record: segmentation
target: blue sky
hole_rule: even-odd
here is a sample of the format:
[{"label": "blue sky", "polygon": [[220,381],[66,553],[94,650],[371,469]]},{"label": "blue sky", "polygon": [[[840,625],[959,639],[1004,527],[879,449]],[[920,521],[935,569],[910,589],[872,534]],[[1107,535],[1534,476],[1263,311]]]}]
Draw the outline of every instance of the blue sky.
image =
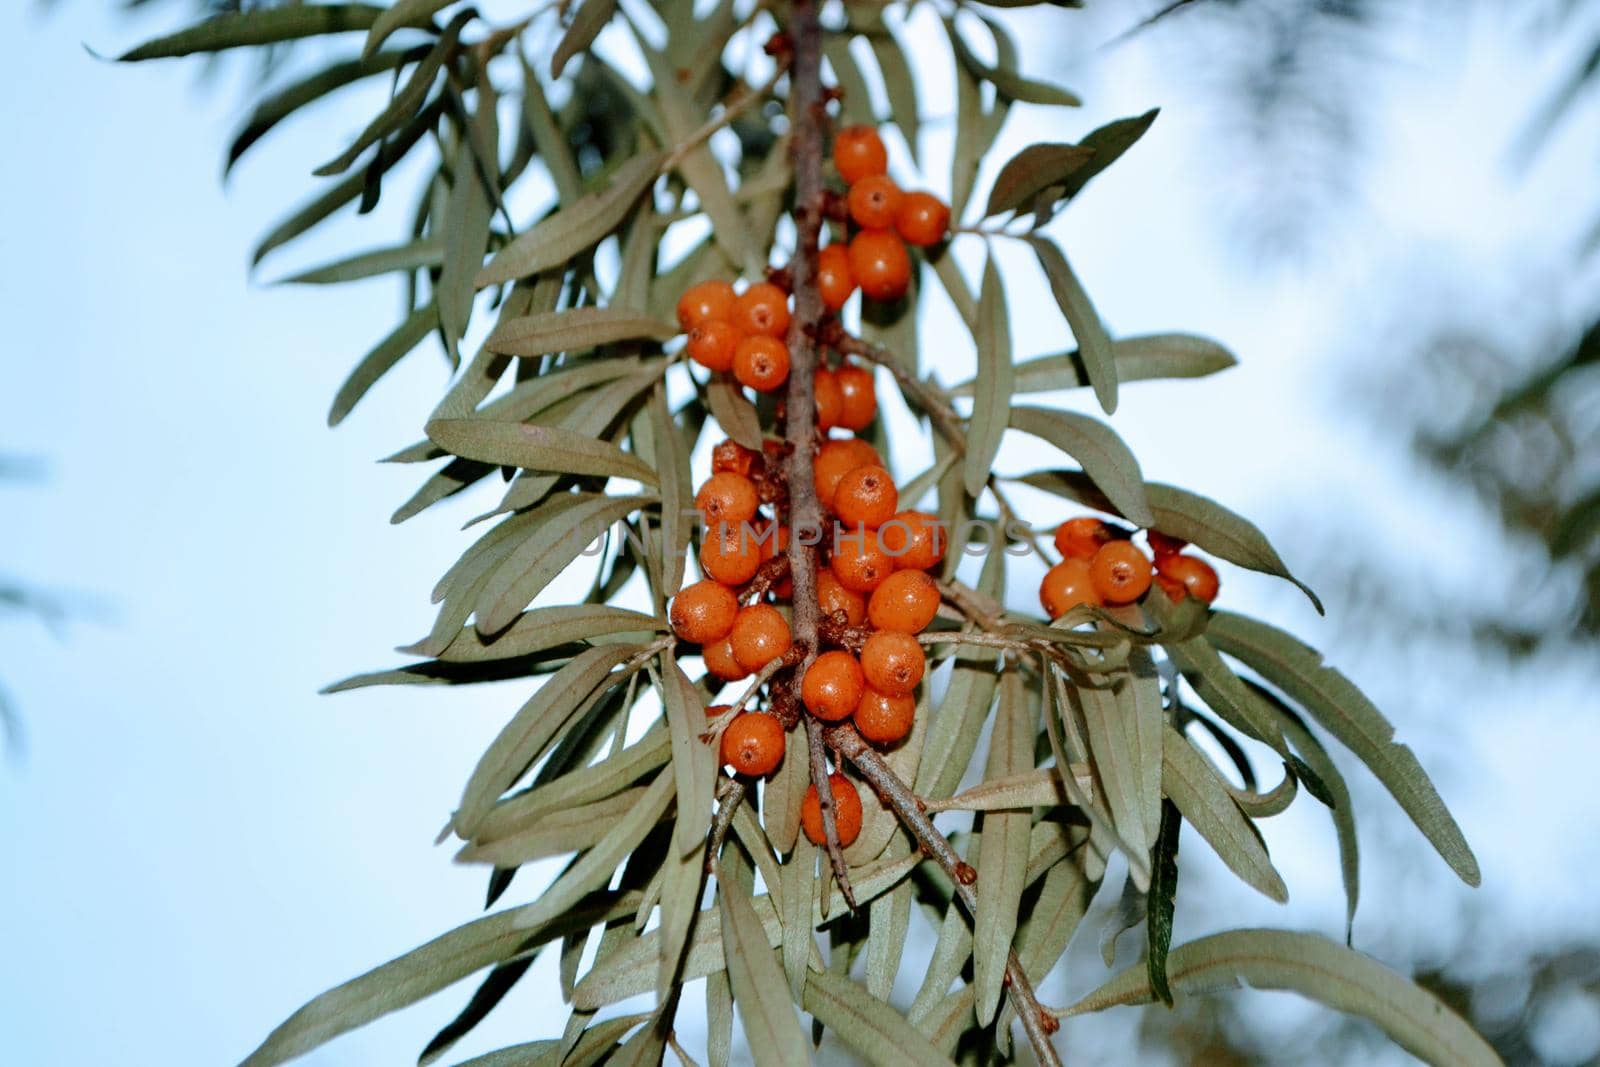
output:
[{"label": "blue sky", "polygon": [[[436,353],[415,354],[336,432],[324,427],[326,405],[351,364],[391,324],[397,298],[387,281],[325,290],[262,287],[297,264],[387,239],[382,219],[246,272],[253,238],[312,186],[308,175],[373,103],[357,96],[271,138],[225,187],[218,177],[224,142],[241,112],[238,71],[208,89],[192,65],[122,68],[92,59],[80,43],[111,53],[155,22],[123,23],[82,0],[48,18],[15,3],[0,13],[15,104],[0,113],[0,142],[17,148],[0,181],[11,209],[0,233],[0,296],[11,322],[0,374],[0,451],[41,457],[45,480],[0,488],[0,567],[81,605],[60,636],[26,622],[0,622],[0,677],[27,719],[27,756],[0,770],[0,1013],[15,1063],[157,1062],[211,1064],[237,1059],[304,999],[474,916],[484,881],[431,844],[473,763],[524,690],[375,689],[327,699],[315,690],[337,677],[400,660],[391,649],[427,631],[432,582],[468,543],[457,530],[473,503],[388,525],[417,472],[372,462],[411,440],[449,373]],[[1387,525],[1403,545],[1433,544],[1442,518],[1460,533],[1425,561],[1430,582],[1463,589],[1492,545],[1479,515],[1416,475],[1348,403],[1351,371],[1382,354],[1352,339],[1390,336],[1411,284],[1486,279],[1493,297],[1513,306],[1587,199],[1580,147],[1568,137],[1533,173],[1516,177],[1486,144],[1503,144],[1540,84],[1520,48],[1481,23],[1442,42],[1400,26],[1393,43],[1406,72],[1376,92],[1376,147],[1355,218],[1316,265],[1265,276],[1232,251],[1208,201],[1206,108],[1157,43],[1073,60],[1068,79],[1091,103],[1066,135],[1162,103],[1155,131],[1071,210],[1058,232],[1109,324],[1122,334],[1184,329],[1224,339],[1243,366],[1202,384],[1131,386],[1114,421],[1153,478],[1181,482],[1240,508],[1276,535],[1359,519]],[[1485,866],[1483,892],[1456,886],[1376,789],[1364,789],[1367,894],[1357,944],[1400,962],[1452,950],[1483,922],[1526,945],[1582,923],[1599,846],[1566,838],[1600,814],[1581,757],[1595,745],[1591,677],[1558,660],[1552,673],[1485,671],[1469,656],[1388,654],[1302,607],[1292,590],[1228,571],[1224,593],[1232,604],[1290,624],[1369,687],[1437,776]],[[1309,804],[1269,828],[1294,901],[1286,911],[1255,903],[1194,848],[1195,888],[1219,894],[1186,917],[1195,930],[1244,919],[1338,932],[1343,918],[1331,833]],[[332,1045],[307,1063],[407,1063],[465,997],[465,987]],[[560,1032],[551,966],[544,964],[463,1051]],[[1043,287],[1012,291],[1021,355],[1066,342]],[[1079,1039],[1090,1063],[1137,1023],[1124,1012]],[[1058,1001],[1093,979],[1089,938],[1051,987]],[[1009,134],[998,155],[1041,134],[1025,121]],[[1274,1018],[1301,1019],[1292,1001],[1275,998]],[[1279,537],[1291,565],[1316,566]],[[1027,457],[1008,450],[999,466],[1019,470]]]}]

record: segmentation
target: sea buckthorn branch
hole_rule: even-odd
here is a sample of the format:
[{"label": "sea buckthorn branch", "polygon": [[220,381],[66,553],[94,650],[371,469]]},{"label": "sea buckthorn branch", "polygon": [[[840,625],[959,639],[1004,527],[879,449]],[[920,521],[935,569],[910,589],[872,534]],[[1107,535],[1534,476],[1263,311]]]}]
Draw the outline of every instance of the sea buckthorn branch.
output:
[{"label": "sea buckthorn branch", "polygon": [[[792,7],[788,30],[790,49],[791,157],[795,179],[796,247],[788,271],[795,303],[788,333],[790,371],[785,394],[785,439],[790,448],[786,462],[791,536],[788,555],[793,592],[792,630],[796,644],[805,647],[805,657],[795,674],[793,695],[799,703],[801,682],[817,655],[820,614],[817,591],[815,538],[801,534],[823,529],[823,516],[815,485],[816,396],[815,383],[819,359],[819,335],[826,312],[818,286],[818,247],[825,216],[826,189],[823,178],[823,128],[827,120],[821,74],[822,32],[815,0],[797,0]],[[811,778],[818,796],[828,856],[840,889],[853,911],[855,904],[840,840],[819,725],[809,716],[805,717]]]},{"label": "sea buckthorn branch", "polygon": [[[956,896],[971,918],[977,915],[976,897],[972,888],[978,872],[957,853],[947,837],[934,825],[921,800],[874,748],[867,744],[851,723],[843,723],[826,728],[827,745],[848,760],[891,808],[925,854],[934,859],[950,878]],[[1041,1065],[1060,1067],[1061,1061],[1050,1037],[1060,1026],[1057,1016],[1041,1005],[1014,949],[1009,952],[1006,967],[1006,982],[1025,1032]]]},{"label": "sea buckthorn branch", "polygon": [[712,873],[738,809],[746,795],[748,787],[744,780],[719,776],[717,785],[719,804],[713,819],[708,838],[705,866],[707,873]]}]

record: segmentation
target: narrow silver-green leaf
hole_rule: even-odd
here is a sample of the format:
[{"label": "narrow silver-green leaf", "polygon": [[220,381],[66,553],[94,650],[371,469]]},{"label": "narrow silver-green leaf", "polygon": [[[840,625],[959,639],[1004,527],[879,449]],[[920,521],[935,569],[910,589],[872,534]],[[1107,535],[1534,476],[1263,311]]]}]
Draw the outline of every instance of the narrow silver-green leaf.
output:
[{"label": "narrow silver-green leaf", "polygon": [[1136,730],[1125,714],[1126,709],[1113,687],[1073,686],[1071,692],[1076,698],[1084,721],[1089,749],[1115,829],[1129,853],[1128,858],[1134,880],[1141,890],[1148,890],[1152,838],[1148,835],[1144,807],[1142,762],[1151,755],[1159,761],[1159,750],[1152,754],[1141,751]]},{"label": "narrow silver-green leaf", "polygon": [[601,477],[616,477],[655,485],[657,472],[634,455],[609,442],[561,427],[478,419],[442,419],[429,422],[426,427],[429,438],[454,455],[490,463],[532,470]]},{"label": "narrow silver-green leaf", "polygon": [[531,357],[560,352],[580,352],[603,345],[629,340],[666,341],[678,332],[675,326],[632,309],[613,307],[583,307],[519,317],[499,324],[486,340],[485,345],[489,350],[524,357]]},{"label": "narrow silver-green leaf", "polygon": [[643,496],[615,497],[588,493],[574,494],[563,522],[545,524],[537,529],[511,552],[494,570],[474,606],[478,629],[485,634],[497,633],[509,626],[534,598],[584,550],[590,538],[603,531],[605,526],[637,510],[651,499]]},{"label": "narrow silver-green leaf", "polygon": [[[672,775],[664,769],[651,784],[634,807],[612,825],[594,848],[584,853],[535,901],[518,914],[515,921],[518,926],[534,927],[563,914],[588,893],[607,884],[622,861],[634,851],[666,813],[673,795]],[[646,988],[654,973],[647,972]]]},{"label": "narrow silver-green leaf", "polygon": [[761,1067],[782,1067],[809,1062],[808,1046],[788,992],[787,982],[773,952],[764,927],[747,896],[736,886],[719,886],[717,894],[722,921],[723,947],[735,1001],[754,1060]]},{"label": "narrow silver-green leaf", "polygon": [[515,782],[573,711],[589,697],[612,670],[638,651],[638,646],[612,645],[585,650],[543,684],[493,740],[470,777],[451,825],[461,838],[470,839],[498,798]]},{"label": "narrow silver-green leaf", "polygon": [[473,280],[484,261],[495,204],[486,180],[499,184],[499,160],[492,154],[499,138],[496,111],[497,97],[490,82],[486,77],[479,82],[477,107],[469,120],[488,147],[489,158],[481,161],[485,173],[480,173],[478,155],[473,146],[472,135],[463,130],[454,155],[453,178],[442,219],[444,256],[436,288],[436,299],[440,308],[441,328],[454,357],[457,344],[467,331],[476,292]]},{"label": "narrow silver-green leaf", "polygon": [[616,12],[618,0],[584,0],[552,54],[551,71],[553,77],[559,78],[572,57],[587,49]]},{"label": "narrow silver-green leaf", "polygon": [[1469,885],[1478,885],[1481,877],[1477,861],[1458,826],[1410,748],[1393,740],[1394,727],[1371,702],[1342,672],[1324,664],[1322,654],[1273,626],[1223,611],[1214,615],[1206,635],[1219,650],[1240,660],[1282,690],[1360,758],[1379,779],[1460,878]]},{"label": "narrow silver-green leaf", "polygon": [[699,908],[705,872],[703,848],[684,853],[669,850],[663,864],[664,879],[660,900],[658,929],[661,933],[661,947],[656,984],[657,1002],[665,1004],[687,945],[694,918]]},{"label": "narrow silver-green leaf", "polygon": [[[808,840],[796,841],[788,862],[781,869],[781,891],[783,934],[782,961],[791,995],[798,1001],[803,996],[809,961],[816,948],[813,927],[813,907],[817,894],[816,870],[819,850]],[[784,762],[803,766],[806,761],[799,758],[789,759]]]},{"label": "narrow silver-green leaf", "polygon": [[890,1005],[866,994],[861,987],[847,978],[827,973],[813,973],[807,984],[804,1007],[838,1036],[866,1062],[878,1067],[931,1067],[952,1062]]},{"label": "narrow silver-green leaf", "polygon": [[1118,371],[1111,339],[1082,285],[1059,246],[1049,238],[1036,235],[1028,238],[1045,273],[1055,299],[1079,346],[1079,353],[1098,402],[1108,415],[1117,408]]},{"label": "narrow silver-green leaf", "polygon": [[1278,903],[1285,903],[1289,897],[1286,886],[1273,865],[1262,842],[1228,792],[1226,784],[1201,754],[1178,732],[1168,727],[1163,748],[1163,787],[1184,817],[1206,840],[1234,873],[1251,886]]},{"label": "narrow silver-green leaf", "polygon": [[407,26],[425,26],[432,16],[457,0],[395,0],[397,1],[374,20],[363,48],[363,57],[370,57],[393,32]]},{"label": "narrow silver-green leaf", "polygon": [[[1237,365],[1237,360],[1227,349],[1210,339],[1191,334],[1170,333],[1134,336],[1111,341],[1111,351],[1119,384],[1142,380],[1199,378],[1218,373]],[[1017,363],[1014,390],[1018,394],[1079,388],[1091,384],[1084,357],[1079,351],[1073,350]],[[974,383],[969,380],[952,387],[951,392],[958,396],[971,396]]]},{"label": "narrow silver-green leaf", "polygon": [[[1347,1014],[1361,1016],[1375,1023],[1400,1045],[1426,1062],[1461,1067],[1501,1067],[1501,1059],[1471,1027],[1435,996],[1366,955],[1312,934],[1240,928],[1200,939],[1173,950],[1168,958],[1168,976],[1175,991],[1198,994],[1243,987],[1296,992]],[[1099,1011],[1113,1006],[1148,1003],[1153,995],[1142,966],[1123,971],[1069,1009],[1071,1015]]]},{"label": "narrow silver-green leaf", "polygon": [[729,437],[745,447],[759,452],[762,448],[763,438],[759,416],[754,406],[736,382],[719,374],[713,378],[706,387],[707,402],[713,417]]},{"label": "narrow silver-green leaf", "polygon": [[986,264],[980,291],[977,316],[979,328],[975,336],[978,367],[972,415],[963,470],[963,482],[968,497],[977,497],[987,482],[1006,429],[1010,412],[1014,371],[1012,360],[1008,312],[1004,289],[992,255]]},{"label": "narrow silver-green leaf", "polygon": [[414,311],[362,359],[339,389],[329,411],[328,422],[330,426],[338,425],[381,377],[427,337],[438,324],[438,309],[431,303]]},{"label": "narrow silver-green leaf", "polygon": [[366,4],[346,3],[342,4],[300,4],[216,15],[178,32],[151,40],[117,57],[119,62],[135,62],[275,44],[287,41],[335,33],[368,29],[387,12],[384,8]]},{"label": "narrow silver-green leaf", "polygon": [[1140,526],[1150,527],[1155,521],[1138,461],[1118,435],[1107,425],[1094,418],[1073,412],[1016,405],[1009,410],[1010,426],[1047,441],[1073,457],[1081,464],[1086,475],[1124,517]]},{"label": "narrow silver-green leaf", "polygon": [[351,256],[285,277],[274,284],[305,284],[320,285],[341,283],[399,271],[412,271],[425,267],[436,267],[443,263],[444,247],[432,237],[400,245],[376,250]]},{"label": "narrow silver-green leaf", "polygon": [[[980,1025],[988,1026],[997,1013],[1009,954],[1015,933],[1028,859],[1032,811],[988,812],[982,819],[981,832],[983,845],[977,866],[982,891],[977,894],[973,953],[976,1014]],[[998,709],[993,722],[985,780],[1015,777],[1033,769],[1037,724],[1033,717],[1020,670],[1007,669],[1000,680]]]},{"label": "narrow silver-green leaf", "polygon": [[717,769],[715,749],[700,738],[706,722],[705,703],[701,695],[672,656],[663,654],[660,681],[672,748],[672,761],[677,794],[678,809],[674,830],[674,844],[679,855],[698,854],[703,851],[712,816],[712,807]]},{"label": "narrow silver-green leaf", "polygon": [[563,264],[595,245],[618,227],[633,206],[656,179],[660,165],[666,157],[664,151],[638,155],[618,167],[607,188],[590,193],[545,219],[510,242],[479,273],[475,282],[480,288],[535,274]]},{"label": "narrow silver-green leaf", "polygon": [[487,662],[524,656],[569,643],[620,634],[636,633],[644,636],[662,631],[665,625],[662,619],[629,610],[601,604],[551,605],[523,613],[505,631],[488,640],[474,627],[460,628],[455,638],[436,653],[416,645],[404,647],[399,651],[433,655],[442,662]]}]

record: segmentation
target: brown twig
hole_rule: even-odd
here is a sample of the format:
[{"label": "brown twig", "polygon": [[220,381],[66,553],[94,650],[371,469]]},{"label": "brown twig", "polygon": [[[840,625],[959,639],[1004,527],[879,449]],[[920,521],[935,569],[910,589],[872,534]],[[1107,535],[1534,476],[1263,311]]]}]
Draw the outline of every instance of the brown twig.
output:
[{"label": "brown twig", "polygon": [[709,835],[705,864],[707,873],[711,873],[716,864],[735,814],[747,791],[746,783],[737,779],[721,778],[719,782],[720,804],[714,817]]},{"label": "brown twig", "polygon": [[[938,830],[912,790],[848,722],[827,728],[826,743],[850,762],[886,802],[923,849],[950,876],[956,896],[970,916],[976,917],[977,905],[972,885],[976,880],[976,871],[957,854],[947,838]],[[1041,1005],[1014,949],[1009,953],[1006,968],[1006,984],[1021,1023],[1040,1063],[1046,1067],[1060,1067],[1061,1061],[1049,1037],[1059,1024],[1055,1015]]]},{"label": "brown twig", "polygon": [[[822,33],[816,0],[795,0],[787,30],[791,49],[790,83],[791,159],[795,176],[796,249],[789,270],[795,303],[787,339],[790,356],[790,373],[785,394],[784,431],[791,450],[786,462],[791,537],[789,555],[794,607],[791,630],[796,643],[805,645],[808,654],[795,672],[795,694],[818,649],[819,606],[816,589],[816,557],[813,532],[822,530],[822,514],[814,483],[815,421],[815,374],[820,356],[818,339],[826,313],[817,284],[817,256],[826,192],[822,177],[823,127],[827,120],[821,78]],[[846,900],[854,910],[854,898],[837,833],[819,724],[808,717],[806,723],[812,780],[818,791],[829,858]]]}]

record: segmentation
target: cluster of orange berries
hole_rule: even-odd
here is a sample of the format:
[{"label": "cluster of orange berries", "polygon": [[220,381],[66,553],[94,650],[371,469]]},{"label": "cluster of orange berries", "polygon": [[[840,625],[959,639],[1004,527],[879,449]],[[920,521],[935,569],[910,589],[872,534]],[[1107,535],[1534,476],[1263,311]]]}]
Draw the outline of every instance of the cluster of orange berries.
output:
[{"label": "cluster of orange berries", "polygon": [[[927,660],[916,636],[933,621],[941,601],[939,587],[926,571],[944,559],[944,530],[933,515],[898,508],[898,490],[880,455],[865,439],[824,437],[819,441],[814,466],[816,492],[830,519],[831,534],[820,537],[816,590],[820,648],[800,682],[803,711],[827,723],[851,719],[864,738],[878,745],[893,745],[910,732]],[[725,683],[799,660],[787,614],[778,605],[794,595],[785,564],[790,531],[778,516],[763,515],[764,504],[780,505],[788,494],[777,469],[783,446],[773,443],[763,455],[729,440],[713,449],[712,472],[694,498],[706,524],[699,561],[705,579],[686,586],[673,598],[668,617],[679,640],[699,646],[709,675]],[[742,710],[727,721],[720,739],[720,759],[736,774],[759,778],[775,771],[784,759],[787,725],[772,706]],[[848,365],[818,371],[819,427],[864,428],[877,408],[871,373]],[[830,776],[839,842],[847,846],[861,830],[861,801],[852,782],[838,774]],[[802,804],[802,826],[812,842],[825,841],[818,793],[813,785]],[[826,380],[840,391],[836,417],[830,413]],[[733,710],[725,704],[707,708],[708,717],[718,720]]]},{"label": "cluster of orange berries", "polygon": [[929,192],[903,192],[887,174],[887,151],[878,133],[869,126],[851,126],[838,131],[833,148],[834,166],[849,188],[845,203],[849,217],[859,229],[848,242],[835,242],[819,250],[817,283],[824,305],[830,310],[839,311],[858,287],[869,298],[883,303],[898,300],[907,292],[912,268],[905,245],[925,247],[945,239],[950,221],[949,207]]},{"label": "cluster of orange berries", "polygon": [[1187,543],[1151,529],[1147,535],[1154,561],[1130,540],[1130,532],[1093,517],[1077,517],[1064,522],[1055,530],[1054,543],[1063,560],[1048,570],[1039,589],[1040,602],[1048,615],[1055,620],[1077,606],[1121,606],[1140,600],[1154,582],[1175,604],[1189,595],[1209,605],[1215,598],[1221,585],[1215,570],[1201,558],[1182,553]]},{"label": "cluster of orange berries", "polygon": [[731,372],[739,383],[760,392],[774,392],[788,380],[791,357],[785,339],[791,318],[788,293],[769,280],[750,284],[740,294],[725,280],[707,280],[691,286],[682,294],[675,308],[679,325],[687,335],[686,351],[691,360],[715,372]]}]

